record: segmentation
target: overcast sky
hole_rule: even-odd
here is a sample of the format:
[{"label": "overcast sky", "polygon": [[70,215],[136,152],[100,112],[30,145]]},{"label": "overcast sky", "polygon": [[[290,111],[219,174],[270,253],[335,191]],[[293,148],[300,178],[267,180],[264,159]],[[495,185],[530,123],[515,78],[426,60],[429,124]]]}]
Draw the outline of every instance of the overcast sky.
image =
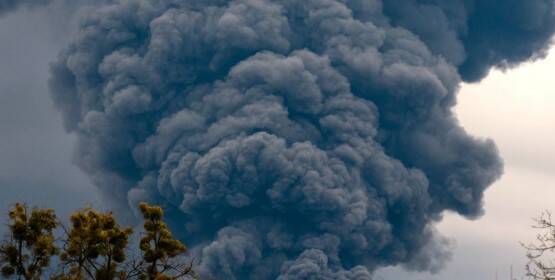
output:
[{"label": "overcast sky", "polygon": [[73,137],[64,132],[60,116],[55,110],[48,94],[47,86],[49,62],[55,59],[59,51],[67,42],[69,29],[64,29],[70,19],[68,12],[54,5],[52,7],[30,11],[23,10],[0,18],[0,210],[5,212],[8,207],[19,200],[33,205],[54,207],[62,214],[81,206],[85,201],[97,205],[98,201],[95,191],[85,175],[80,172],[72,163]]},{"label": "overcast sky", "polygon": [[[399,269],[386,269],[377,273],[384,279],[494,279],[497,270],[501,279],[508,279],[510,265],[514,266],[515,276],[520,276],[525,260],[518,242],[533,240],[534,232],[530,230],[531,218],[544,209],[553,209],[555,194],[555,103],[555,80],[552,76],[555,66],[555,51],[547,59],[525,65],[507,72],[494,71],[479,84],[465,85],[460,93],[457,113],[463,126],[474,135],[495,139],[505,161],[505,175],[487,192],[484,217],[476,221],[468,221],[454,215],[446,215],[445,221],[438,226],[441,233],[453,239],[456,243],[453,260],[445,270],[437,275],[407,273]],[[24,201],[34,205],[55,207],[62,215],[88,202],[100,206],[99,199],[89,181],[71,162],[73,137],[63,131],[59,114],[54,110],[47,91],[48,63],[53,60],[61,47],[65,45],[70,31],[61,22],[70,20],[67,14],[55,7],[32,11],[20,11],[0,19],[0,210],[4,211],[16,201]]]}]

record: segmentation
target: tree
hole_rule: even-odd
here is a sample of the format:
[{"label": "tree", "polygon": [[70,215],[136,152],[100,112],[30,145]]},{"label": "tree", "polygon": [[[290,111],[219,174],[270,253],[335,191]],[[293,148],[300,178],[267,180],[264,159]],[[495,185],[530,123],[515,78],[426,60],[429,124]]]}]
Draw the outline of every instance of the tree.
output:
[{"label": "tree", "polygon": [[151,206],[145,203],[140,203],[139,208],[143,216],[144,222],[143,227],[145,231],[140,241],[140,249],[142,252],[142,260],[134,266],[136,272],[141,275],[141,279],[156,280],[169,280],[185,278],[189,278],[198,279],[192,268],[192,262],[188,263],[184,261],[187,248],[183,243],[174,237],[163,220],[164,213],[161,207],[157,206]]},{"label": "tree", "polygon": [[126,279],[126,271],[119,269],[119,265],[123,263],[126,259],[125,250],[127,246],[129,237],[132,233],[131,228],[122,228],[116,221],[112,213],[101,213],[89,208],[85,208],[84,210],[78,211],[70,216],[71,225],[71,229],[65,229],[66,237],[63,241],[64,245],[60,258],[64,272],[53,278],[59,280],[75,280],[88,278],[96,280],[113,279]]},{"label": "tree", "polygon": [[[30,280],[48,279],[55,280],[162,280],[197,279],[192,261],[187,261],[187,247],[174,236],[163,220],[163,211],[161,207],[141,203],[139,207],[144,220],[144,231],[140,235],[140,245],[134,250],[127,245],[134,231],[130,228],[120,226],[111,212],[99,212],[89,207],[75,212],[70,216],[70,223],[67,227],[57,220],[53,209],[34,209],[30,212],[24,204],[16,204],[9,213],[9,232],[0,244],[0,265],[3,280],[12,278]],[[140,252],[138,259],[129,257],[133,251]],[[50,266],[56,256],[56,269]],[[55,232],[61,232],[61,237],[55,238]],[[48,275],[44,273],[48,268],[53,272]]]},{"label": "tree", "polygon": [[22,204],[16,204],[14,208],[9,212],[9,233],[7,239],[3,241],[0,246],[0,261],[2,277],[7,278],[15,275],[20,279],[32,280],[39,279],[42,274],[44,269],[50,265],[52,256],[58,254],[58,249],[55,244],[55,238],[53,232],[57,225],[56,217],[53,209],[33,209],[30,213],[26,206]]},{"label": "tree", "polygon": [[527,274],[531,279],[540,280],[555,280],[555,263],[553,259],[555,251],[555,225],[552,221],[552,217],[550,212],[543,212],[538,218],[534,219],[535,223],[534,228],[540,231],[537,235],[536,242],[528,244],[521,244],[527,251],[527,257],[529,261],[526,267]]}]

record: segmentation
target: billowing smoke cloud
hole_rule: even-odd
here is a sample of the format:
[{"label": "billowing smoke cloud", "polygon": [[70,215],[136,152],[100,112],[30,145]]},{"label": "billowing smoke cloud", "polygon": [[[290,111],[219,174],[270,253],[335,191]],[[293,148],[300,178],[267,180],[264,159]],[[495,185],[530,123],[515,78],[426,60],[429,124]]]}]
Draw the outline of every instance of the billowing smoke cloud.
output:
[{"label": "billowing smoke cloud", "polygon": [[383,2],[384,9],[389,19],[395,24],[404,27],[420,37],[431,51],[442,56],[450,63],[459,68],[460,75],[467,81],[476,81],[484,77],[492,66],[506,68],[532,58],[544,57],[555,29],[555,19],[552,0],[534,0],[530,1],[518,0],[458,0],[454,1],[432,0],[388,0]]},{"label": "billowing smoke cloud", "polygon": [[69,130],[78,133],[77,162],[116,205],[135,204],[143,200],[164,204],[172,213],[174,223],[191,247],[196,247],[201,273],[221,279],[370,279],[372,270],[380,266],[402,264],[416,270],[437,270],[448,257],[448,241],[434,233],[433,225],[447,209],[473,219],[482,213],[483,191],[502,174],[502,165],[493,141],[469,137],[452,113],[461,80],[475,81],[483,77],[491,67],[507,67],[544,54],[555,27],[552,0],[384,0],[186,0],[123,0],[94,10],[82,21],[81,32],[52,67],[52,94]]}]

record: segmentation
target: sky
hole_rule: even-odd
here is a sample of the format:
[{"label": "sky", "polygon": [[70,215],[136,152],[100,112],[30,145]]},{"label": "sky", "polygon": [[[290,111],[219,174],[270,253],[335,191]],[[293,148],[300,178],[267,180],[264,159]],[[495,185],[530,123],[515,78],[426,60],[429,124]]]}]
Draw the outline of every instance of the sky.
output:
[{"label": "sky", "polygon": [[67,34],[70,30],[65,29],[61,21],[69,20],[68,15],[60,7],[52,6],[44,9],[23,10],[0,18],[0,119],[1,134],[0,141],[0,208],[3,213],[12,205],[19,201],[38,206],[55,207],[61,215],[65,215],[71,211],[88,203],[100,205],[97,194],[89,180],[72,162],[74,136],[67,134],[62,126],[61,116],[55,110],[48,92],[49,63],[55,59],[60,49],[68,41]]},{"label": "sky", "polygon": [[[505,162],[505,174],[485,194],[485,215],[477,220],[469,221],[455,214],[446,214],[444,221],[437,225],[439,231],[454,241],[453,258],[445,269],[437,274],[406,272],[400,268],[383,269],[377,272],[377,276],[387,280],[400,279],[494,279],[497,270],[500,279],[508,279],[509,267],[514,266],[515,275],[520,278],[525,261],[519,241],[530,241],[536,236],[530,228],[532,218],[544,210],[554,209],[552,201],[555,195],[555,112],[552,108],[555,103],[555,81],[550,73],[555,72],[555,51],[551,51],[547,59],[524,64],[515,69],[504,71],[494,70],[480,83],[463,85],[458,97],[456,113],[463,127],[474,136],[491,138],[495,141]],[[101,199],[87,176],[73,164],[75,136],[64,131],[60,115],[55,109],[48,93],[49,63],[55,60],[59,50],[66,45],[72,31],[59,21],[72,20],[69,13],[55,7],[31,10],[22,10],[0,18],[0,178],[0,210],[5,212],[8,207],[19,200],[32,205],[54,207],[63,215],[87,203],[102,207]]]}]

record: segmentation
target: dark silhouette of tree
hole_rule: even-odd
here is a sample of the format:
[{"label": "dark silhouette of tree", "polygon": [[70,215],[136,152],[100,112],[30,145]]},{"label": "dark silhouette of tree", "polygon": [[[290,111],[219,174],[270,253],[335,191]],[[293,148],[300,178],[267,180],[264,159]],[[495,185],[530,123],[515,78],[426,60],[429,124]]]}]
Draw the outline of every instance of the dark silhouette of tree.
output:
[{"label": "dark silhouette of tree", "polygon": [[527,250],[528,263],[526,266],[527,275],[532,279],[539,280],[555,280],[555,264],[554,260],[555,246],[555,225],[552,221],[552,217],[551,213],[546,211],[533,221],[535,221],[533,228],[538,230],[539,232],[536,237],[536,242],[521,245]]},{"label": "dark silhouette of tree", "polygon": [[[188,258],[186,246],[175,237],[163,220],[164,213],[161,207],[141,203],[139,207],[144,220],[144,232],[140,232],[138,248],[129,248],[128,244],[133,233],[132,229],[119,225],[111,212],[99,212],[89,207],[75,212],[70,216],[70,223],[67,227],[58,221],[53,209],[34,209],[30,212],[24,204],[16,204],[9,213],[9,232],[0,244],[0,263],[2,279],[13,279],[36,280],[45,279],[60,280],[160,280],[199,279],[193,269],[193,262]],[[139,257],[131,257],[133,252],[140,252]],[[51,267],[54,258],[58,264],[55,268]],[[55,232],[61,232],[61,237],[55,238]]]}]

